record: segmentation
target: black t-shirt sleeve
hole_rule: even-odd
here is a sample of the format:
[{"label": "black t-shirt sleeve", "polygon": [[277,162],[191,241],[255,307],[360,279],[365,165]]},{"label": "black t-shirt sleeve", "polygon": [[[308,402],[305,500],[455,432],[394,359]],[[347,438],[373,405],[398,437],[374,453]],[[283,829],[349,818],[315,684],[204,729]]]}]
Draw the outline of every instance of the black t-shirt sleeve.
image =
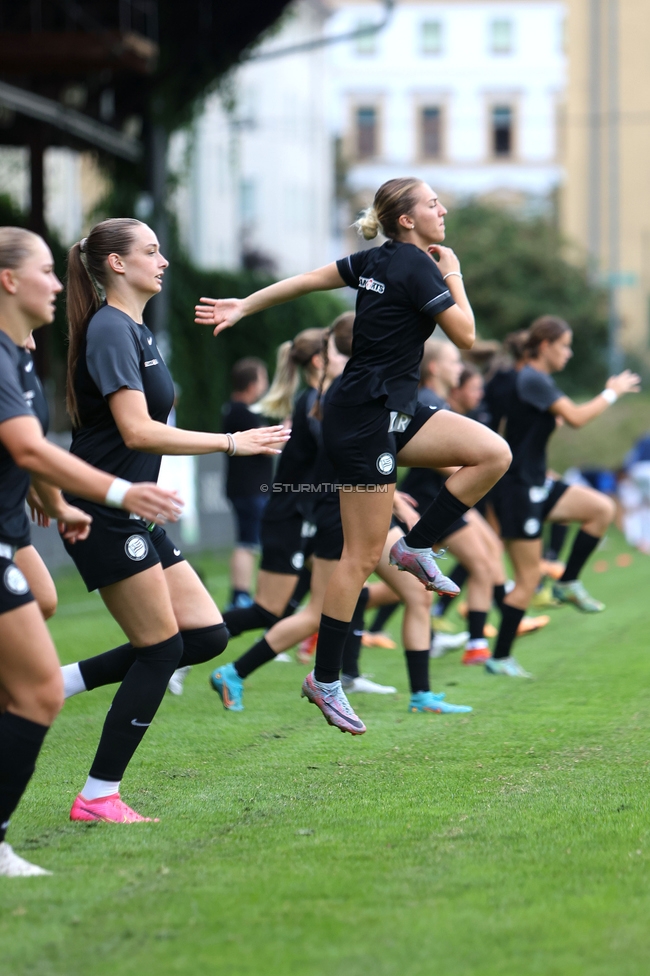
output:
[{"label": "black t-shirt sleeve", "polygon": [[12,359],[10,355],[4,348],[0,347],[0,423],[19,416],[34,416],[32,409],[26,401],[18,379],[16,364]]},{"label": "black t-shirt sleeve", "polygon": [[122,388],[135,390],[145,393],[140,368],[140,349],[132,329],[126,320],[120,316],[114,316],[109,322],[105,319],[100,323],[90,323],[86,340],[86,361],[88,370],[102,396],[106,397]]},{"label": "black t-shirt sleeve", "polygon": [[358,289],[360,276],[362,276],[369,251],[360,251],[341,259],[336,262],[339,273],[347,285],[354,289]]},{"label": "black t-shirt sleeve", "polygon": [[517,392],[520,399],[541,411],[547,411],[553,403],[563,395],[551,377],[546,374],[532,368],[528,368],[521,371],[517,378]]},{"label": "black t-shirt sleeve", "polygon": [[444,281],[435,261],[423,252],[418,250],[414,256],[412,247],[398,252],[398,257],[408,261],[408,270],[406,278],[408,292],[412,302],[420,312],[433,317],[455,304],[454,300]]}]

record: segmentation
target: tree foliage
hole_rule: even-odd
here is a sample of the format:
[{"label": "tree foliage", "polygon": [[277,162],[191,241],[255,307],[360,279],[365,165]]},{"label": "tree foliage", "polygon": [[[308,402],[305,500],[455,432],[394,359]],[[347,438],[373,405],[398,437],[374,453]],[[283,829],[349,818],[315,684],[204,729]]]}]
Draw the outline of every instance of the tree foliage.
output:
[{"label": "tree foliage", "polygon": [[540,217],[523,219],[503,209],[472,203],[452,209],[446,219],[447,231],[446,243],[454,248],[461,261],[466,289],[476,315],[478,331],[483,338],[501,339],[509,332],[527,327],[537,317],[544,314],[558,315],[570,322],[574,335],[574,357],[562,375],[562,386],[569,392],[589,391],[601,385],[606,375],[606,301],[604,292],[590,284],[585,269],[570,263],[565,258],[565,243],[553,223]]}]

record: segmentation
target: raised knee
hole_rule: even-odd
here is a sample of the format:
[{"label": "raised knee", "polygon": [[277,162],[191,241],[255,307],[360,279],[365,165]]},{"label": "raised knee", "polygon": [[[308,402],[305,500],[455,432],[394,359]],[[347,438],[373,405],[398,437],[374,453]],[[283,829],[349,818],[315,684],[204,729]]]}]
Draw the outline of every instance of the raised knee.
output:
[{"label": "raised knee", "polygon": [[43,724],[51,725],[63,707],[64,703],[64,693],[63,682],[60,670],[55,673],[46,681],[40,684],[34,691],[32,698],[32,702],[35,709],[41,717]]},{"label": "raised knee", "polygon": [[56,612],[58,605],[58,600],[56,598],[49,600],[45,600],[39,603],[39,606],[44,619],[49,620]]},{"label": "raised knee", "polygon": [[498,438],[494,448],[494,458],[496,467],[504,474],[509,468],[512,461],[512,453],[508,444],[503,438]]}]

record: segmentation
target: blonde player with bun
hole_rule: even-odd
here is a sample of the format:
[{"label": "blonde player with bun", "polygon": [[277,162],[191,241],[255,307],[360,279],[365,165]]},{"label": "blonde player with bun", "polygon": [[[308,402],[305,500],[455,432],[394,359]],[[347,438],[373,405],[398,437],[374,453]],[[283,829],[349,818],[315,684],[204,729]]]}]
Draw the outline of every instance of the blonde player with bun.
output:
[{"label": "blonde player with bun", "polygon": [[472,348],[475,336],[474,315],[465,292],[459,260],[451,249],[443,246],[446,209],[430,186],[416,177],[390,180],[378,189],[372,206],[358,221],[358,230],[367,241],[382,233],[386,239],[381,246],[361,251],[324,267],[274,284],[243,299],[202,299],[196,310],[196,322],[214,327],[215,336],[245,316],[314,291],[348,287],[358,290],[352,354],[335,393],[328,399],[323,418],[323,440],[343,488],[340,499],[344,538],[343,554],[330,579],[323,604],[314,672],[306,677],[302,694],[322,710],[328,722],[353,734],[363,734],[365,726],[351,708],[339,681],[342,652],[355,606],[364,583],[379,562],[390,524],[398,465],[424,467],[457,467],[416,526],[391,548],[390,563],[417,576],[426,587],[442,593],[459,591],[436,566],[431,546],[503,475],[511,460],[506,442],[489,430],[462,416],[417,405],[419,367],[424,343],[437,324],[459,348]]}]

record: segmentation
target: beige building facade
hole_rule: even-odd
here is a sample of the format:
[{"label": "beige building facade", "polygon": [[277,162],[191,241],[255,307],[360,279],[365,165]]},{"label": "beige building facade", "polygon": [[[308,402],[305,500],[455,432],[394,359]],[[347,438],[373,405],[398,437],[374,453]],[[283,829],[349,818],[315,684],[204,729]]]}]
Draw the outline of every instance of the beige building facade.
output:
[{"label": "beige building facade", "polygon": [[613,366],[621,361],[623,350],[649,358],[650,270],[650,0],[568,0],[567,45],[569,68],[565,121],[565,151],[566,179],[561,196],[562,222],[567,237],[578,246],[581,258],[587,257],[592,274],[610,290],[610,358]]}]

